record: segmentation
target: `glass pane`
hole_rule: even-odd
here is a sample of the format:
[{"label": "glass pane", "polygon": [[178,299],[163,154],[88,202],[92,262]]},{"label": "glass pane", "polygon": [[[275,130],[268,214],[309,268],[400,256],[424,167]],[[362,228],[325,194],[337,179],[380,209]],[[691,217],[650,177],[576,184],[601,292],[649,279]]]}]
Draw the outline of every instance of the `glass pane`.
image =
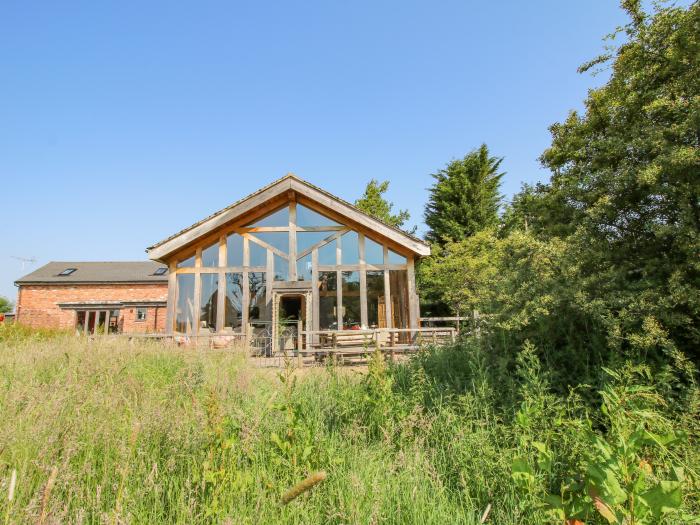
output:
[{"label": "glass pane", "polygon": [[179,261],[177,265],[177,268],[187,268],[194,267],[195,265],[195,257],[193,254],[192,256],[186,259]]},{"label": "glass pane", "polygon": [[274,255],[274,281],[289,281],[289,264],[288,260],[281,257],[277,255]]},{"label": "glass pane", "polygon": [[359,264],[359,240],[357,232],[351,231],[344,234],[341,238],[341,248],[342,252],[341,257],[342,264]]},{"label": "glass pane", "polygon": [[299,254],[333,234],[327,231],[322,232],[297,232],[297,254]]},{"label": "glass pane", "polygon": [[266,267],[267,263],[267,250],[256,243],[249,241],[249,266],[258,267]]},{"label": "glass pane", "polygon": [[227,236],[227,266],[243,266],[243,237],[235,232]]},{"label": "glass pane", "polygon": [[96,318],[96,312],[94,311],[87,311],[86,314],[87,318],[85,332],[90,334],[94,333],[95,324]]},{"label": "glass pane", "polygon": [[175,318],[175,331],[182,333],[193,333],[195,315],[194,298],[194,292],[195,274],[177,274],[177,300]]},{"label": "glass pane", "polygon": [[202,255],[201,255],[203,267],[217,267],[219,264],[219,244],[218,242],[202,250]]},{"label": "glass pane", "polygon": [[406,264],[407,262],[405,257],[391,250],[388,250],[388,264]]},{"label": "glass pane", "polygon": [[264,321],[268,319],[267,315],[266,298],[266,280],[265,273],[261,272],[251,272],[249,275],[250,297],[249,318],[250,322],[255,320]]},{"label": "glass pane", "polygon": [[107,325],[107,312],[103,311],[99,311],[98,314],[98,320],[97,324],[96,333],[102,334],[105,333],[105,329]]},{"label": "glass pane", "polygon": [[409,323],[407,270],[389,270],[390,280],[390,297],[392,310],[393,328],[408,328]]},{"label": "glass pane", "polygon": [[251,236],[259,239],[264,242],[285,253],[288,253],[289,249],[289,232],[260,232],[255,234]]},{"label": "glass pane", "polygon": [[218,274],[201,274],[201,285],[200,308],[199,320],[200,324],[200,333],[211,332],[216,332],[216,326],[218,289]]},{"label": "glass pane", "polygon": [[366,271],[367,300],[367,308],[368,324],[369,328],[386,328],[386,315],[384,285],[384,271]]},{"label": "glass pane", "polygon": [[297,281],[312,281],[312,258],[311,254],[310,254],[302,258],[297,261]]},{"label": "glass pane", "polygon": [[76,329],[79,333],[83,333],[85,329],[86,321],[86,312],[84,311],[77,311],[76,314]]},{"label": "glass pane", "polygon": [[334,240],[318,249],[318,259],[319,265],[336,265],[336,245],[337,241]]},{"label": "glass pane", "polygon": [[339,226],[338,223],[321,214],[302,205],[297,204],[297,225],[302,227],[325,226]]},{"label": "glass pane", "polygon": [[225,282],[225,306],[224,329],[229,328],[234,330],[241,327],[242,323],[243,299],[243,290],[242,286],[243,280],[243,274],[239,273],[226,273]]},{"label": "glass pane", "polygon": [[253,223],[248,225],[248,227],[289,227],[289,208],[287,204],[285,207]]},{"label": "glass pane", "polygon": [[359,272],[355,271],[346,271],[342,273],[342,298],[343,320],[343,330],[354,329],[359,329],[361,324],[360,301],[360,281]]},{"label": "glass pane", "polygon": [[319,272],[319,326],[321,330],[333,330],[337,329],[337,272]]},{"label": "glass pane", "polygon": [[383,245],[380,244],[366,237],[365,238],[365,262],[368,264],[379,265],[384,264]]},{"label": "glass pane", "polygon": [[120,310],[110,310],[109,327],[109,333],[115,333],[119,332],[119,316]]}]

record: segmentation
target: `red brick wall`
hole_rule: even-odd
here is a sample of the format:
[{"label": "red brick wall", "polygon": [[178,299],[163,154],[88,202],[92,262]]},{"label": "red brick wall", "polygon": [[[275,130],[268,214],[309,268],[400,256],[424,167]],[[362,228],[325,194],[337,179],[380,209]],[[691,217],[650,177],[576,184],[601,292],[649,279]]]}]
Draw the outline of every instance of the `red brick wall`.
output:
[{"label": "red brick wall", "polygon": [[[120,314],[120,322],[122,331],[126,333],[144,333],[161,332],[165,331],[166,307],[147,307],[146,318],[144,321],[136,321],[136,311],[137,307],[128,306],[121,309]],[[167,294],[167,284],[166,286],[166,296]]]},{"label": "red brick wall", "polygon": [[[75,310],[61,309],[57,303],[113,301],[167,301],[167,282],[162,283],[81,285],[22,285],[19,290],[16,310],[18,322],[35,327],[59,328],[70,329],[75,327]],[[120,324],[123,323],[123,331],[130,332],[163,331],[165,327],[165,307],[149,307],[145,322],[135,322],[136,307],[120,307]]]}]

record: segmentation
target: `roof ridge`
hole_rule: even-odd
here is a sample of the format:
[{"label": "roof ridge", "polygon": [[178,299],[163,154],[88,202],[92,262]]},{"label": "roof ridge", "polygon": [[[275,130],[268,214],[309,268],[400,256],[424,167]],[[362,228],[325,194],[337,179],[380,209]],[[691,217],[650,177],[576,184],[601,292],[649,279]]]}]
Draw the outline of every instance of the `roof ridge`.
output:
[{"label": "roof ridge", "polygon": [[291,172],[289,172],[282,177],[275,180],[252,193],[209,215],[189,226],[150,246],[146,250],[147,252],[162,245],[199,226],[261,193],[287,180],[295,180],[318,191],[335,200],[336,200],[371,219],[393,230],[398,233],[406,236],[414,241],[427,245],[425,241],[408,232],[386,222],[369,214],[343,198],[339,197]]}]

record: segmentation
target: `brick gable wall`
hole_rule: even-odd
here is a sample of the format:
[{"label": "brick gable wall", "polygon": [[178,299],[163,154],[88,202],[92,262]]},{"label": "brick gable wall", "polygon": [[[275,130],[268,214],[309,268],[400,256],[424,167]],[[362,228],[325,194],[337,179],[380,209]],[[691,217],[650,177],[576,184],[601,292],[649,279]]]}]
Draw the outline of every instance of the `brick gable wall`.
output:
[{"label": "brick gable wall", "polygon": [[[29,285],[20,285],[16,309],[18,322],[34,327],[70,329],[75,328],[76,318],[75,310],[60,308],[58,303],[113,301],[167,301],[168,282],[157,283],[123,284]],[[136,321],[136,307],[120,307],[120,325],[125,333],[165,331],[166,307],[148,306],[146,321]]]}]

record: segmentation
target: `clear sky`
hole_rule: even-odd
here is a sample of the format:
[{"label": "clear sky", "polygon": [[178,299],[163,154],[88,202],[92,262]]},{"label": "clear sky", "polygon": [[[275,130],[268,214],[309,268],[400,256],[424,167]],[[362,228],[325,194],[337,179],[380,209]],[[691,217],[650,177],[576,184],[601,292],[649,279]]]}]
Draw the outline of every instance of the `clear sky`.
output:
[{"label": "clear sky", "polygon": [[549,177],[536,160],[549,143],[548,126],[581,106],[587,90],[605,79],[576,73],[577,66],[603,51],[602,37],[627,20],[614,0],[568,1],[456,1],[142,2],[27,2],[10,0],[0,3],[0,167],[3,221],[0,233],[0,295],[17,296],[13,281],[23,275],[21,263],[10,256],[36,257],[24,274],[51,260],[138,260],[146,257],[143,249],[291,171],[350,201],[356,199],[369,179],[391,180],[390,200],[409,211],[420,232],[430,174],[484,142],[495,155],[505,157],[503,193],[510,197],[522,184]]}]

